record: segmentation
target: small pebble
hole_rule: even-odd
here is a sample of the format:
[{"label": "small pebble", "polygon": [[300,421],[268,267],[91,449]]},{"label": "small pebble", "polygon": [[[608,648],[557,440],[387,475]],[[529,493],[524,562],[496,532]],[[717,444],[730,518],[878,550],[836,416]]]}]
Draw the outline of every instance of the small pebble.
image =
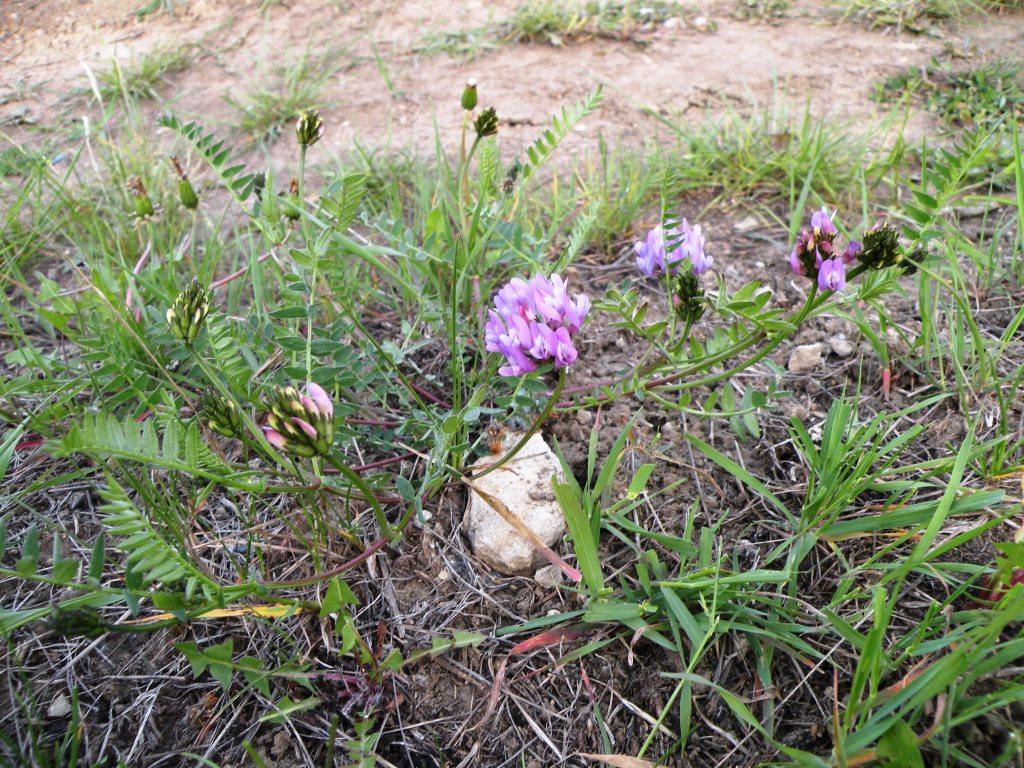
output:
[{"label": "small pebble", "polygon": [[60,695],[52,701],[47,710],[47,717],[52,718],[61,718],[71,714],[71,704],[68,698],[64,695]]},{"label": "small pebble", "polygon": [[816,343],[797,346],[792,352],[789,359],[787,367],[789,372],[798,374],[811,372],[819,366],[822,360],[822,354],[824,350],[824,345],[820,343]]},{"label": "small pebble", "polygon": [[843,335],[838,335],[829,339],[829,345],[833,354],[841,358],[846,358],[854,353],[855,345]]}]

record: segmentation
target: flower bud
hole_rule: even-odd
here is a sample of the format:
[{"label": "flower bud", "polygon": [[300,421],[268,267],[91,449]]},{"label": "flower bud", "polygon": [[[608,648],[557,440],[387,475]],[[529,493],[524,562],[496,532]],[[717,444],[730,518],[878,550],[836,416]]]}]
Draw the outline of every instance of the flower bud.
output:
[{"label": "flower bud", "polygon": [[465,88],[461,97],[461,105],[464,110],[471,111],[477,106],[477,83],[475,78],[471,77],[467,81]]},{"label": "flower bud", "polygon": [[474,122],[474,128],[479,139],[480,138],[496,135],[499,121],[497,116],[496,111],[493,107],[488,107],[478,116]]},{"label": "flower bud", "polygon": [[187,346],[191,346],[198,335],[203,323],[210,309],[210,296],[208,291],[199,283],[198,278],[193,278],[190,284],[178,295],[173,304],[167,311],[166,317],[169,331]]},{"label": "flower bud", "polygon": [[289,190],[287,198],[283,204],[283,213],[289,220],[296,221],[301,217],[301,202],[299,198],[298,178],[292,178],[289,185]]},{"label": "flower bud", "polygon": [[265,171],[260,171],[255,173],[253,179],[253,193],[257,200],[262,200],[264,191],[266,186],[267,177]]},{"label": "flower bud", "polygon": [[263,428],[267,439],[274,447],[301,457],[309,457],[328,454],[333,441],[333,405],[324,388],[310,382],[301,394],[295,387],[276,388],[267,404],[267,426]]},{"label": "flower bud", "polygon": [[200,418],[211,430],[225,437],[240,437],[244,432],[244,421],[241,413],[234,402],[214,393],[203,397],[200,408]]},{"label": "flower bud", "polygon": [[180,159],[173,155],[170,160],[179,179],[178,186],[179,199],[184,207],[191,210],[195,210],[198,206],[199,202],[199,198],[180,163]]},{"label": "flower bud", "polygon": [[701,287],[696,273],[690,269],[684,269],[678,271],[674,276],[673,283],[675,298],[675,310],[680,320],[691,325],[697,322],[705,312],[705,292]]},{"label": "flower bud", "polygon": [[151,200],[140,177],[136,176],[132,176],[127,179],[126,184],[127,189],[133,194],[134,200],[134,204],[138,217],[144,219],[154,216],[155,210]]},{"label": "flower bud", "polygon": [[517,158],[508,169],[501,185],[503,193],[507,195],[511,194],[515,187],[515,183],[522,168],[521,164]]},{"label": "flower bud", "polygon": [[296,134],[297,140],[300,146],[306,148],[315,144],[322,137],[324,130],[324,122],[318,111],[314,109],[309,109],[302,112],[299,116],[296,123]]},{"label": "flower bud", "polygon": [[896,265],[903,260],[903,251],[898,242],[899,238],[898,231],[887,222],[880,222],[864,233],[862,247],[858,255],[861,262],[871,269],[882,269]]}]

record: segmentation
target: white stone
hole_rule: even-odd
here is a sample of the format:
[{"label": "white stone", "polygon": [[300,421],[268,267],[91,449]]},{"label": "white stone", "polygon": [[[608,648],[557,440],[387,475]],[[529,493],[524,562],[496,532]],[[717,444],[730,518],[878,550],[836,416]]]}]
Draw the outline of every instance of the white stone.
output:
[{"label": "white stone", "polygon": [[[566,523],[553,491],[551,479],[554,475],[561,481],[564,477],[559,461],[540,435],[535,433],[514,457],[497,469],[472,482],[482,491],[498,500],[547,546],[554,546],[565,533]],[[491,568],[508,575],[531,574],[544,559],[530,541],[522,535],[472,487],[464,524],[471,545],[477,557]],[[505,438],[503,447],[506,451],[517,443],[522,435],[510,433]],[[483,464],[491,464],[497,457],[492,455],[483,460]]]},{"label": "white stone", "polygon": [[844,335],[838,335],[829,339],[829,345],[833,354],[841,358],[846,358],[853,354],[855,347],[852,341],[848,340]]},{"label": "white stone", "polygon": [[72,709],[71,704],[67,696],[61,694],[51,702],[47,710],[47,716],[50,718],[61,718],[70,714]]},{"label": "white stone", "polygon": [[821,362],[824,349],[824,345],[820,343],[802,345],[795,347],[789,358],[788,367],[789,372],[798,374],[813,371]]}]

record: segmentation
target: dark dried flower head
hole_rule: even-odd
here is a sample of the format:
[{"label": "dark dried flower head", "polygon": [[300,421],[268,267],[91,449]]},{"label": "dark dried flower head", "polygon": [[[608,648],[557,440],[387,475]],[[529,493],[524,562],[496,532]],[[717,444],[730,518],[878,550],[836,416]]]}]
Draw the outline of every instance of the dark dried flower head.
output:
[{"label": "dark dried flower head", "polygon": [[496,135],[499,121],[496,111],[493,107],[488,107],[478,116],[474,122],[474,126],[477,136],[480,138]]},{"label": "dark dried flower head", "polygon": [[197,278],[193,278],[190,284],[178,295],[173,304],[167,311],[166,318],[170,332],[188,346],[194,342],[210,309],[210,296],[208,291],[202,286]]},{"label": "dark dried flower head", "polygon": [[242,414],[233,402],[216,393],[212,393],[202,398],[200,409],[200,416],[204,423],[213,431],[225,437],[241,437],[244,432],[244,422]]},{"label": "dark dried flower head", "polygon": [[477,106],[477,80],[471,76],[467,81],[465,88],[461,97],[461,105],[464,110],[471,111]]},{"label": "dark dried flower head", "polygon": [[324,130],[324,122],[318,111],[313,109],[309,109],[302,112],[299,116],[296,123],[296,135],[299,145],[303,147],[308,147],[314,145],[322,137]]}]

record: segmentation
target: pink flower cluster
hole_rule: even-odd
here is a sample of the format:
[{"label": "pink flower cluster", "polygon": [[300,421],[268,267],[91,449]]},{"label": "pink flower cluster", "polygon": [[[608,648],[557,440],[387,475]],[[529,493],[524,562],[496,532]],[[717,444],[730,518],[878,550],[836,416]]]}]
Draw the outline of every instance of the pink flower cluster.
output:
[{"label": "pink flower cluster", "polygon": [[[648,277],[675,272],[685,259],[689,259],[694,272],[699,275],[708,270],[712,264],[712,258],[704,253],[705,238],[699,225],[690,226],[684,217],[678,228],[671,229],[666,233],[663,227],[658,226],[650,230],[643,241],[635,243],[636,261],[638,268]],[[668,251],[666,240],[679,243],[674,250]]]},{"label": "pink flower cluster", "polygon": [[489,311],[489,319],[485,328],[485,346],[488,351],[500,353],[506,358],[507,364],[498,369],[502,376],[517,376],[535,370],[540,363],[553,362],[555,368],[562,368],[571,364],[578,355],[572,341],[590,307],[590,300],[585,294],[579,294],[572,300],[568,294],[565,282],[556,274],[549,279],[537,274],[528,282],[520,278],[514,278],[501,289],[495,297],[495,307]]},{"label": "pink flower cluster", "polygon": [[812,214],[810,229],[804,228],[790,256],[791,270],[798,275],[817,278],[819,290],[839,291],[846,285],[845,266],[855,260],[862,248],[859,242],[851,241],[842,253],[838,253],[834,242],[838,231],[832,220],[836,213],[829,214],[827,208],[823,207]]}]

